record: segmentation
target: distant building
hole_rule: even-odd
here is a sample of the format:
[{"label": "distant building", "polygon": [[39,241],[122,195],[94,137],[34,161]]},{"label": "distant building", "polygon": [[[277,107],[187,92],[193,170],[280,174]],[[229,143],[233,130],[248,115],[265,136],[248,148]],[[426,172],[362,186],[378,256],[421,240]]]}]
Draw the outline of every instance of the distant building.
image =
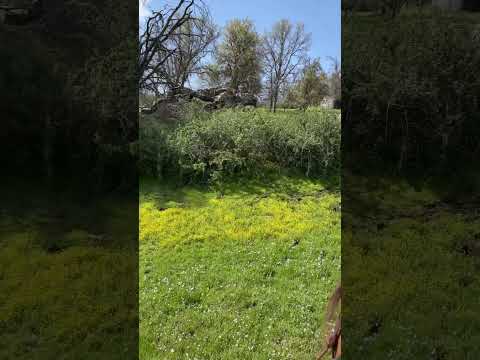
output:
[{"label": "distant building", "polygon": [[334,107],[334,98],[330,96],[325,96],[320,105],[321,107],[331,109]]}]

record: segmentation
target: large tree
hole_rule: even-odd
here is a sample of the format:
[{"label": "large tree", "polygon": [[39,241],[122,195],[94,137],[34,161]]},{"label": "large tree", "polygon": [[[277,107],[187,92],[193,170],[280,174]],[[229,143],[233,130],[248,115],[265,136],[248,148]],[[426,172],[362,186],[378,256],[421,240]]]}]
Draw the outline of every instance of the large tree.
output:
[{"label": "large tree", "polygon": [[270,110],[275,113],[280,92],[281,87],[294,77],[300,66],[304,61],[310,46],[310,34],[305,33],[304,25],[300,23],[293,25],[290,21],[283,19],[276,23],[271,31],[265,34],[263,40],[264,56],[267,79]]},{"label": "large tree", "polygon": [[322,101],[329,93],[328,79],[322,67],[319,59],[307,59],[297,82],[290,87],[286,97],[286,102],[292,105],[305,109],[310,106],[316,106],[320,105]]},{"label": "large tree", "polygon": [[204,67],[202,60],[213,51],[213,45],[218,36],[218,32],[215,25],[212,20],[207,7],[206,6],[197,7],[195,16],[174,31],[171,37],[168,41],[168,47],[175,49],[175,53],[168,57],[166,61],[159,71],[164,80],[166,87],[170,89],[183,88],[192,75],[198,75],[203,71]]},{"label": "large tree", "polygon": [[216,52],[216,59],[226,80],[228,85],[235,91],[241,90],[253,94],[258,94],[261,88],[261,41],[251,20],[247,19],[240,20],[236,19],[228,24],[225,29],[223,41],[219,46]]},{"label": "large tree", "polygon": [[340,107],[341,101],[341,67],[338,59],[334,58],[330,58],[332,63],[332,67],[331,71],[329,75],[329,83],[330,95],[334,100],[334,104],[335,108]]},{"label": "large tree", "polygon": [[300,82],[300,93],[303,101],[303,105],[306,106],[319,105],[322,101],[328,94],[329,90],[327,81],[326,80],[326,75],[322,67],[319,59],[314,59],[308,61],[303,71],[302,78]]},{"label": "large tree", "polygon": [[162,73],[162,69],[170,57],[174,56],[177,51],[176,47],[171,40],[182,26],[194,18],[194,14],[195,0],[180,0],[173,6],[166,5],[159,10],[154,10],[141,26],[140,37],[139,35],[138,83],[140,90],[158,91],[158,87],[165,84],[165,78]]},{"label": "large tree", "polygon": [[215,63],[211,63],[213,64],[208,64],[204,66],[199,74],[199,78],[204,86],[211,88],[217,87],[215,88],[221,87],[225,85],[225,80],[222,73],[221,67]]}]

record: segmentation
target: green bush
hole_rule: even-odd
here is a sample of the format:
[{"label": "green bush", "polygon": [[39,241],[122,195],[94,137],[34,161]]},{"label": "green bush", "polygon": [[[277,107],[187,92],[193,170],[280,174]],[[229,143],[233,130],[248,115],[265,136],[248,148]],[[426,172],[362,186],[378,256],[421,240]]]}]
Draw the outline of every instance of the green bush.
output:
[{"label": "green bush", "polygon": [[169,127],[155,120],[148,120],[142,119],[141,124],[139,127],[139,170],[141,174],[157,177],[162,177],[167,174],[170,166],[176,167],[171,155],[170,139],[169,138],[173,130]]},{"label": "green bush", "polygon": [[310,112],[297,112],[290,114],[280,121],[272,117],[268,121],[268,131],[269,135],[268,148],[269,155],[274,162],[286,168],[295,168],[305,172],[306,176],[324,174],[340,169],[340,161],[341,125],[338,112],[332,111],[312,111]]},{"label": "green bush", "polygon": [[141,173],[159,176],[166,173],[166,169],[188,181],[209,181],[240,174],[248,174],[257,173],[267,167],[275,167],[300,171],[309,176],[325,175],[340,168],[340,119],[337,111],[317,111],[305,112],[295,111],[272,114],[262,110],[248,111],[230,110],[212,113],[199,112],[198,109],[185,113],[185,119],[174,128],[163,127],[159,125],[158,121],[142,122],[141,131]]}]

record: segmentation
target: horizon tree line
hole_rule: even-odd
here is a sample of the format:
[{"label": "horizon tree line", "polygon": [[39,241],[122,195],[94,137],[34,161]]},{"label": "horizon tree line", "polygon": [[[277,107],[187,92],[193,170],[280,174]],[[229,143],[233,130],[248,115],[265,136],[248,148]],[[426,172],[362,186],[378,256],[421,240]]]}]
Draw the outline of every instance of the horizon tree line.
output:
[{"label": "horizon tree line", "polygon": [[158,97],[184,88],[193,80],[205,87],[225,87],[236,93],[243,93],[259,96],[268,106],[271,111],[276,112],[279,103],[293,107],[306,107],[320,104],[327,95],[333,97],[338,105],[341,97],[341,72],[338,60],[331,58],[332,70],[329,74],[323,69],[319,58],[313,58],[309,56],[312,34],[306,32],[303,22],[293,23],[287,19],[281,19],[263,34],[258,33],[251,19],[233,19],[221,30],[214,22],[208,7],[200,0],[177,0],[157,10],[153,10],[141,25],[139,40],[139,86],[141,93],[150,93]]}]

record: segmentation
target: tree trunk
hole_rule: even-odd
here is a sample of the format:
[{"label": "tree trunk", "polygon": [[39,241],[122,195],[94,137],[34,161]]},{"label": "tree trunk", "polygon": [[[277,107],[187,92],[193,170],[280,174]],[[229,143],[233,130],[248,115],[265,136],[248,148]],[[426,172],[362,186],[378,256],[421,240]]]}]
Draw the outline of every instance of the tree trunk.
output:
[{"label": "tree trunk", "polygon": [[277,86],[274,91],[273,106],[273,112],[275,113],[276,111],[278,99],[279,90]]},{"label": "tree trunk", "polygon": [[271,77],[273,75],[270,75],[270,81],[269,98],[269,111],[272,112],[273,108],[274,94],[273,85],[273,81]]}]

